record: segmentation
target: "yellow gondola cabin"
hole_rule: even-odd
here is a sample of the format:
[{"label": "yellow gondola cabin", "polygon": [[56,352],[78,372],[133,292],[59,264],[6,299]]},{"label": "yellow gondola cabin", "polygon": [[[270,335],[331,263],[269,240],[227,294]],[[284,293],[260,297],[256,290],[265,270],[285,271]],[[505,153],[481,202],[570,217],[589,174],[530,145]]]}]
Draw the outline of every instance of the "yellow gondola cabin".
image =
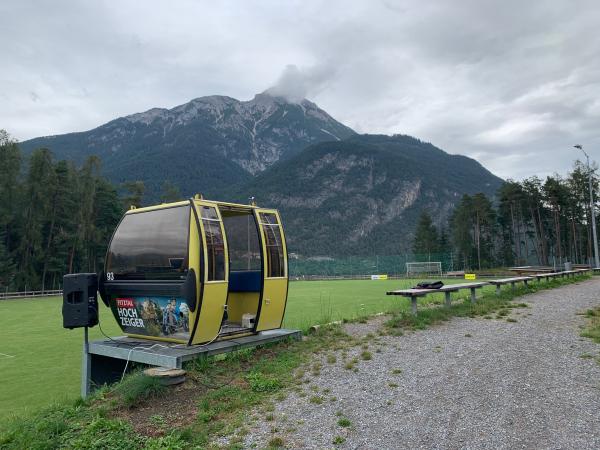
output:
[{"label": "yellow gondola cabin", "polygon": [[198,196],[190,200],[130,210],[126,212],[114,233],[108,248],[105,264],[105,271],[101,276],[99,291],[105,304],[110,307],[123,332],[128,336],[193,345],[280,328],[282,324],[287,299],[288,283],[287,253],[284,233],[279,214],[276,210],[247,205],[205,200]]}]

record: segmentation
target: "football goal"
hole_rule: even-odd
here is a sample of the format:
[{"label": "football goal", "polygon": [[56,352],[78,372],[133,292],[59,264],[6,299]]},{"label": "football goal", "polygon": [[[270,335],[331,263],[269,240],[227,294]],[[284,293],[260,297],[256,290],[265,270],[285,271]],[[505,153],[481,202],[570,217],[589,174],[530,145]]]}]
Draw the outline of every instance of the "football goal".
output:
[{"label": "football goal", "polygon": [[442,271],[441,262],[406,262],[406,273],[407,277],[415,275],[442,275]]}]

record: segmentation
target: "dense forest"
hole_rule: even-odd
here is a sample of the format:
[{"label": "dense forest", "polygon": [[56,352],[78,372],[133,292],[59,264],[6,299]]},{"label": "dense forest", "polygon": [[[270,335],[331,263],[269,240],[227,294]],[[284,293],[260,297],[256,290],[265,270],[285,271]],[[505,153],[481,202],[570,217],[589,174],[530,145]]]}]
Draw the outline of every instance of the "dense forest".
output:
[{"label": "dense forest", "polygon": [[[63,274],[77,272],[97,272],[102,269],[107,243],[123,212],[131,205],[142,206],[146,187],[142,181],[135,181],[114,185],[101,175],[101,161],[93,155],[79,165],[63,160],[56,161],[48,149],[40,148],[24,156],[18,144],[0,129],[0,290],[47,290],[60,288]],[[402,255],[401,263],[392,257],[397,254],[357,253],[338,260],[343,263],[333,273],[386,272],[402,272],[405,261],[444,258],[444,269],[475,269],[522,264],[559,264],[564,261],[589,262],[593,254],[591,234],[587,168],[576,162],[572,171],[565,177],[554,175],[543,180],[533,177],[519,182],[510,180],[502,184],[493,201],[483,193],[464,195],[455,208],[445,226],[436,226],[431,214],[423,211],[415,230],[412,254]],[[302,259],[294,258],[290,261],[292,275],[328,272],[340,255],[321,257],[316,263],[308,253]],[[160,200],[164,202],[182,199],[177,186],[163,181]],[[598,199],[598,183],[594,182],[595,199]]]},{"label": "dense forest", "polygon": [[[544,180],[534,177],[519,181],[507,180],[498,191],[495,204],[483,194],[464,195],[450,217],[448,228],[457,267],[475,269],[503,266],[531,264],[548,265],[561,264],[566,261],[577,263],[589,263],[593,255],[593,247],[588,176],[588,169],[576,160],[572,171],[565,178],[558,175],[549,176]],[[423,213],[416,229],[413,251],[419,254],[442,253],[448,250],[446,231],[436,229],[427,213]],[[598,200],[598,182],[593,180],[594,199]]]},{"label": "dense forest", "polygon": [[27,168],[23,168],[24,160],[18,145],[4,132],[0,133],[0,287],[14,289],[53,289],[61,285],[63,274],[74,272],[95,272],[101,268],[107,242],[123,211],[122,203],[114,186],[99,175],[100,160],[92,156],[79,168],[66,161],[54,161],[50,151],[42,148],[34,151],[28,159]]},{"label": "dense forest", "polygon": [[[90,156],[79,166],[65,160],[55,161],[51,152],[45,148],[35,149],[26,159],[19,146],[4,130],[0,130],[0,290],[50,290],[60,288],[63,274],[81,272],[98,272],[102,270],[107,245],[114,230],[124,211],[131,206],[142,206],[145,189],[144,183],[140,181],[127,182],[116,186],[100,175],[101,163],[98,157]],[[179,190],[169,182],[163,182],[160,200],[166,202],[182,199]]]}]

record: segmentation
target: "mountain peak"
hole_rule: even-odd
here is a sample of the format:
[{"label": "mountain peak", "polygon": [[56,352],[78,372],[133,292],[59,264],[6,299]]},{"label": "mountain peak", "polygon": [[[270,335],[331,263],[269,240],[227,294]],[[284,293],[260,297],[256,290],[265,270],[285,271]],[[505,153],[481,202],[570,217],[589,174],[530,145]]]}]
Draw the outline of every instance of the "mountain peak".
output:
[{"label": "mountain peak", "polygon": [[282,95],[278,95],[271,91],[271,88],[264,91],[255,95],[253,99],[245,103],[255,104],[260,105],[275,105],[279,106],[288,105],[299,105],[307,107],[316,107],[316,105],[304,98],[302,99],[292,99]]},{"label": "mountain peak", "polygon": [[[344,139],[355,134],[353,130],[338,122],[313,103],[303,99],[298,103],[266,91],[255,95],[252,100],[242,101],[228,96],[216,95],[199,97],[172,108],[156,108],[119,118],[89,131],[58,136],[52,139],[38,138],[27,142],[25,146],[50,146],[56,155],[81,162],[89,155],[98,155],[111,178],[121,181],[142,172],[149,192],[157,192],[168,170],[174,178],[186,174],[179,186],[183,192],[208,191],[228,184],[224,172],[238,179],[253,176],[265,170],[277,161],[291,157],[310,145],[320,142]],[[189,175],[183,168],[191,165],[195,173]]]}]

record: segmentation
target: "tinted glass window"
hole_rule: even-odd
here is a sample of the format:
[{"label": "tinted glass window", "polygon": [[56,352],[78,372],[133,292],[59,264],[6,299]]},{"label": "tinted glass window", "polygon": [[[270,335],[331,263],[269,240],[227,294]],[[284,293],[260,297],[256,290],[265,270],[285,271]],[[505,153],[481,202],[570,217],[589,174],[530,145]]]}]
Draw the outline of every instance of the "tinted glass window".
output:
[{"label": "tinted glass window", "polygon": [[223,220],[227,238],[229,257],[230,271],[261,271],[261,261],[260,244],[255,217],[249,213],[242,214],[236,213],[231,213],[222,210]]},{"label": "tinted glass window", "polygon": [[266,239],[267,277],[286,277],[284,254],[283,256],[283,248],[282,237],[280,227],[275,214],[269,213],[259,213],[260,220]]},{"label": "tinted glass window", "polygon": [[115,233],[108,252],[106,272],[116,280],[121,279],[153,279],[158,280],[183,279],[188,268],[188,243],[190,210],[188,205],[139,213],[127,214],[123,219]]},{"label": "tinted glass window", "polygon": [[223,237],[221,229],[221,223],[214,207],[201,206],[201,215],[205,234],[207,247],[207,257],[208,281],[225,280],[225,269],[224,246]]}]

